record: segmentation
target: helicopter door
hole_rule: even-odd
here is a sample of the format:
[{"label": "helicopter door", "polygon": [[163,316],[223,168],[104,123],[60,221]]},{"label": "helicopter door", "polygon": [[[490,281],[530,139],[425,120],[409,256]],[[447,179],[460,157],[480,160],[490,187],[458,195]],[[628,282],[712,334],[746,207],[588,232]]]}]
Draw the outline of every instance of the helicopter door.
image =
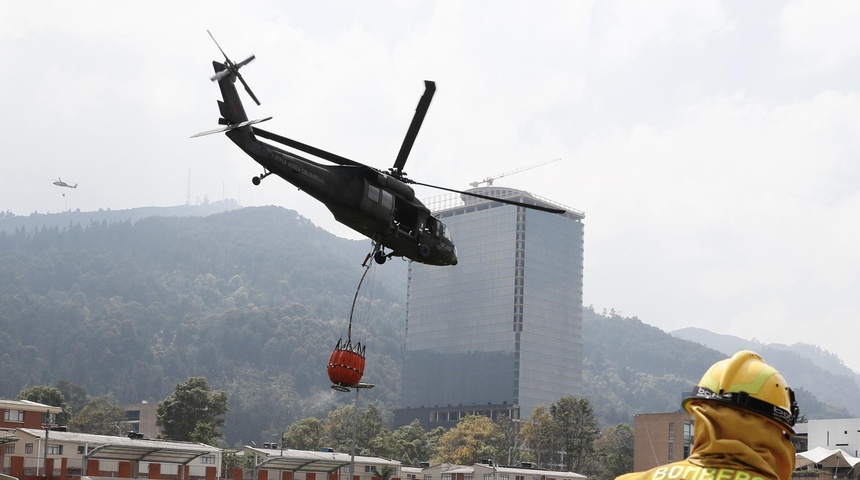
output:
[{"label": "helicopter door", "polygon": [[379,188],[365,181],[365,193],[360,203],[360,210],[364,213],[369,215],[379,220],[390,223],[393,217],[394,203],[394,197],[390,192]]}]

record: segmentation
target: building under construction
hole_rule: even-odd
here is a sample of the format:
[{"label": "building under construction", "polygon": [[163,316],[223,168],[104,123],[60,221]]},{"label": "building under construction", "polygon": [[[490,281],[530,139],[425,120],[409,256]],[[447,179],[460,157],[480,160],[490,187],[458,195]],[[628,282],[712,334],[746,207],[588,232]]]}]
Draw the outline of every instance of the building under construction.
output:
[{"label": "building under construction", "polygon": [[395,412],[395,424],[400,427],[418,418],[426,428],[455,425],[464,415],[481,414],[494,418],[500,414],[514,418],[527,417],[539,405],[549,406],[564,395],[581,395],[582,362],[583,212],[516,189],[488,186],[468,191],[538,205],[565,208],[566,214],[554,214],[469,196],[446,195],[427,200],[428,207],[449,226],[458,249],[459,265],[441,268],[410,262],[408,279],[407,329],[401,408]]}]

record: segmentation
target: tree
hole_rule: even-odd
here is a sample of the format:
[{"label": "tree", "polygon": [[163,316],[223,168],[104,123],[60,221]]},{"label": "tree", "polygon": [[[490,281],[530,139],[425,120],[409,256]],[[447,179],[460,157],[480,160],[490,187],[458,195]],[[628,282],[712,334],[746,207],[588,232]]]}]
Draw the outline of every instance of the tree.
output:
[{"label": "tree", "polygon": [[368,452],[377,436],[391,433],[386,426],[386,421],[381,410],[372,403],[356,418],[354,404],[344,405],[329,413],[323,424],[323,445],[342,452],[351,452],[354,433],[356,442],[356,454]]},{"label": "tree", "polygon": [[231,439],[231,444],[248,444],[252,440],[265,442],[283,435],[286,427],[298,420],[293,414],[299,410],[300,400],[288,373],[273,375],[260,369],[243,368],[223,387],[230,400],[230,411],[226,418],[227,427],[224,432],[227,437]]},{"label": "tree", "polygon": [[384,465],[380,470],[378,474],[381,480],[391,480],[396,472],[397,471],[388,465]]},{"label": "tree", "polygon": [[202,377],[192,377],[187,380],[176,385],[176,390],[157,406],[157,420],[156,424],[162,427],[162,438],[181,441],[194,441],[207,444],[212,444],[218,439],[223,437],[221,430],[225,422],[224,415],[228,412],[226,392],[218,391],[212,391],[206,379]]},{"label": "tree", "polygon": [[241,468],[249,470],[253,469],[255,466],[255,457],[250,455],[247,456],[238,454],[232,451],[224,451],[222,458],[222,471],[228,472],[235,468]]},{"label": "tree", "polygon": [[360,413],[357,436],[357,443],[366,447],[370,445],[375,438],[383,434],[391,433],[387,426],[387,421],[383,413],[376,404],[370,403],[364,411]]},{"label": "tree", "polygon": [[121,435],[130,430],[130,426],[124,419],[124,413],[116,403],[108,396],[99,396],[93,398],[82,408],[80,412],[71,419],[68,426],[71,431],[85,433],[103,435]]},{"label": "tree", "polygon": [[392,458],[399,460],[403,465],[417,466],[423,461],[428,461],[433,455],[429,447],[429,436],[421,425],[420,421],[416,419],[408,425],[403,426],[395,430],[392,435],[397,446],[398,450]]},{"label": "tree", "polygon": [[77,415],[89,401],[89,396],[86,389],[83,387],[72,383],[66,380],[61,380],[56,383],[55,387],[61,392],[68,405],[72,416]]},{"label": "tree", "polygon": [[504,441],[504,435],[488,417],[480,415],[470,415],[460,420],[457,426],[445,433],[440,440],[436,459],[436,463],[472,464],[477,463],[483,458],[498,459],[500,453],[498,448]]},{"label": "tree", "polygon": [[217,439],[223,437],[223,433],[220,431],[220,427],[217,427],[210,423],[204,422],[198,422],[191,433],[189,441],[206,444],[212,444]]},{"label": "tree", "polygon": [[426,440],[426,454],[419,457],[421,461],[429,460],[438,456],[438,452],[441,439],[447,431],[444,427],[439,426],[427,432],[424,437]]},{"label": "tree", "polygon": [[62,408],[62,412],[57,415],[55,421],[58,425],[66,425],[70,419],[69,407],[63,395],[58,388],[41,385],[26,388],[20,391],[16,398],[19,400],[26,400],[50,406]]},{"label": "tree", "polygon": [[[355,419],[354,413],[355,409],[354,405],[351,404],[340,407],[328,414],[323,424],[323,433],[322,440],[325,446],[341,452],[350,452],[352,447],[353,428]],[[356,450],[360,452],[360,445],[356,445]]]},{"label": "tree", "polygon": [[601,480],[611,480],[623,474],[633,472],[634,446],[634,428],[628,424],[619,424],[607,428],[595,443],[596,456],[598,457],[597,478]]},{"label": "tree", "polygon": [[583,397],[564,396],[549,407],[553,420],[554,434],[558,440],[557,446],[566,454],[563,468],[567,471],[582,472],[589,468],[593,462],[594,443],[600,433],[597,421],[588,398]]},{"label": "tree", "polygon": [[527,423],[522,426],[520,433],[525,443],[528,447],[528,456],[536,465],[544,468],[557,467],[556,458],[558,454],[558,449],[554,437],[553,419],[548,409],[544,405],[539,405],[532,412]]},{"label": "tree", "polygon": [[368,443],[368,447],[365,452],[362,453],[380,457],[390,458],[394,459],[399,457],[403,449],[394,433],[390,429],[385,428]]},{"label": "tree", "polygon": [[512,419],[505,415],[499,415],[495,422],[500,431],[503,435],[504,440],[502,445],[499,446],[499,452],[504,455],[499,461],[505,461],[507,465],[518,465],[521,460],[521,454],[523,442],[523,437],[520,433],[520,420]]},{"label": "tree", "polygon": [[283,437],[283,445],[288,448],[300,450],[318,450],[323,446],[321,441],[323,430],[323,423],[317,418],[310,417],[301,420],[292,424],[287,430]]}]

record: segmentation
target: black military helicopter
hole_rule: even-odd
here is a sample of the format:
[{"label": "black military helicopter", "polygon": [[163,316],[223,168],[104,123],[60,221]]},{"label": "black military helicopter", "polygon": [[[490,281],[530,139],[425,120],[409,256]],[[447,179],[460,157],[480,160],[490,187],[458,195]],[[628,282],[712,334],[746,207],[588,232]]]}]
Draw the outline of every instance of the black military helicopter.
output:
[{"label": "black military helicopter", "polygon": [[77,188],[77,184],[74,185],[74,186],[67,183],[63,181],[58,176],[57,180],[53,182],[53,185],[61,187],[72,188]]},{"label": "black military helicopter", "polygon": [[[237,78],[255,103],[260,103],[238,70],[256,58],[252,55],[238,63],[231,61],[209,32],[224,57],[225,62],[213,61],[215,75],[210,79],[219,84],[223,100],[218,102],[221,117],[218,122],[225,127],[198,133],[192,137],[224,132],[234,143],[263,167],[263,174],[251,178],[254,186],[273,173],[307,193],[324,204],[339,222],[370,238],[373,243],[373,259],[380,264],[395,256],[403,257],[422,263],[441,266],[457,264],[457,252],[452,238],[445,224],[432,215],[430,211],[416,196],[409,183],[554,213],[565,213],[561,210],[421,183],[407,178],[403,169],[435,91],[435,82],[425,80],[425,89],[393,166],[386,172],[300,142],[253,126],[270,118],[249,121],[235,85]],[[335,165],[321,164],[279,147],[263,142],[259,138],[266,139],[330,162]]]}]

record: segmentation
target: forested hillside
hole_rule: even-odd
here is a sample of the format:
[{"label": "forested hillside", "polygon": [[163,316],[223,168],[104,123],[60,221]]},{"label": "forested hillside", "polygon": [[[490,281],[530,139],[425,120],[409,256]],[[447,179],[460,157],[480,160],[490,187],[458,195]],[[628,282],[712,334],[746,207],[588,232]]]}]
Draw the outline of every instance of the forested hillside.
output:
[{"label": "forested hillside", "polygon": [[[609,424],[629,422],[633,414],[643,412],[666,412],[678,410],[683,396],[691,391],[708,367],[728,355],[696,343],[675,337],[655,327],[647,325],[636,318],[626,318],[612,313],[600,315],[588,307],[583,313],[583,337],[585,356],[584,383],[601,421]],[[828,374],[809,362],[796,362],[786,351],[782,355],[770,352],[765,358],[784,373],[795,391],[804,416],[808,418],[845,418],[851,416],[845,407],[834,407],[821,402],[818,397],[830,394],[829,385],[818,382],[810,372],[817,372],[820,377],[830,378]],[[834,392],[843,390],[845,385],[832,385]]]},{"label": "forested hillside", "polygon": [[[120,402],[157,401],[169,394],[177,383],[191,376],[206,376],[215,388],[227,390],[230,400],[227,434],[231,441],[258,439],[262,429],[279,429],[299,417],[323,414],[349,397],[330,390],[325,365],[337,339],[346,335],[350,308],[370,242],[339,239],[286,209],[268,207],[237,210],[206,217],[173,218],[153,217],[135,222],[95,223],[0,234],[0,367],[4,372],[0,396],[13,398],[22,387],[65,379],[95,394],[111,393]],[[355,319],[354,339],[367,344],[367,376],[380,386],[366,397],[391,407],[398,400],[405,297],[405,262],[395,260],[371,269]]]},{"label": "forested hillside", "polygon": [[[293,421],[309,416],[321,416],[354,397],[330,390],[325,368],[335,342],[346,334],[349,311],[370,242],[337,238],[289,210],[274,207],[237,209],[204,217],[152,217],[134,221],[69,223],[0,233],[0,368],[4,372],[0,397],[13,398],[24,386],[53,385],[62,379],[86,388],[90,395],[112,394],[118,402],[159,401],[172,392],[176,384],[194,376],[205,376],[214,389],[227,391],[229,411],[225,433],[229,445],[272,439]],[[603,425],[631,422],[633,413],[676,410],[682,396],[712,362],[724,356],[699,344],[675,338],[638,320],[584,310],[585,395],[591,399]],[[361,397],[388,412],[398,405],[405,319],[406,263],[396,259],[370,269],[356,314],[353,338],[368,345],[366,379],[378,385]],[[800,392],[805,413],[812,418],[846,415],[814,400],[807,392]]]},{"label": "forested hillside", "polygon": [[583,315],[583,336],[586,367],[584,373],[584,383],[600,417],[611,424],[629,422],[634,413],[674,411],[679,408],[682,395],[689,392],[708,367],[726,356],[713,350],[672,337],[655,327],[648,326],[637,319],[626,318],[613,314],[599,315],[591,309],[585,309]]},{"label": "forested hillside", "polygon": [[829,404],[846,409],[851,417],[860,414],[856,399],[860,397],[860,375],[846,366],[839,357],[814,345],[798,343],[792,345],[766,344],[753,340],[748,340],[728,335],[717,334],[703,329],[693,328],[687,328],[670,332],[674,336],[702,344],[724,353],[732,352],[742,349],[751,349],[763,355],[765,359],[779,366],[789,380],[815,392],[820,399]]}]

